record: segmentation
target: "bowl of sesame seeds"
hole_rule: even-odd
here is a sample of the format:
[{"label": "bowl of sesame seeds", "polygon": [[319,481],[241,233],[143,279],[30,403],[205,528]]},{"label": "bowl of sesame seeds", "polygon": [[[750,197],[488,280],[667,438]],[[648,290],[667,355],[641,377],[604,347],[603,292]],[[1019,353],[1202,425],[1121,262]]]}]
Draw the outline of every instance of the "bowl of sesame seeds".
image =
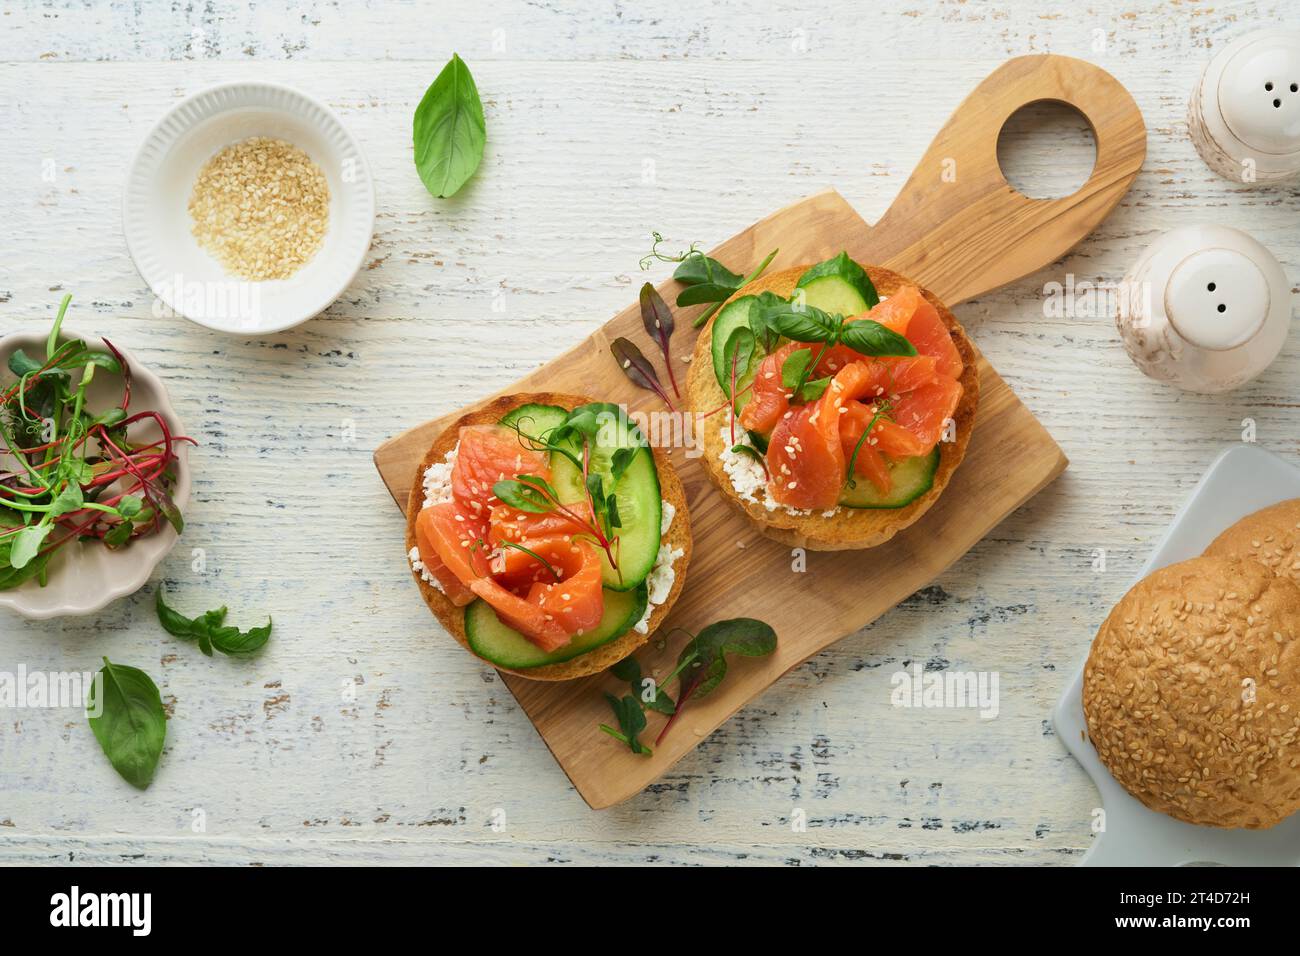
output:
[{"label": "bowl of sesame seeds", "polygon": [[369,168],[357,142],[330,108],[292,88],[270,83],[236,82],[211,87],[182,100],[160,120],[145,138],[130,168],[123,199],[124,232],[134,263],[156,298],[154,315],[179,314],[209,328],[230,333],[272,333],[293,327],[324,311],[356,277],[371,242],[374,220],[374,193]]}]

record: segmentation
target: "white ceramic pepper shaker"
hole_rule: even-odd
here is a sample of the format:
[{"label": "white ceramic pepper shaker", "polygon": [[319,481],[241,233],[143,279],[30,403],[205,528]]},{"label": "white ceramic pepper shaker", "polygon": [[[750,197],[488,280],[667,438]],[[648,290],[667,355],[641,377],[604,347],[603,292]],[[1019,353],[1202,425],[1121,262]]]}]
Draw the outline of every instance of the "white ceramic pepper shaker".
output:
[{"label": "white ceramic pepper shaker", "polygon": [[1219,175],[1245,185],[1281,182],[1300,176],[1300,31],[1269,29],[1242,36],[1219,52],[1204,70],[1190,100],[1188,112],[1189,133],[1201,157]]},{"label": "white ceramic pepper shaker", "polygon": [[1291,286],[1279,263],[1266,248],[1244,232],[1217,224],[1182,227],[1164,234],[1147,248],[1124,279],[1119,296],[1117,326],[1129,356],[1146,375],[1193,391],[1211,393],[1235,389],[1255,377],[1271,364],[1285,343],[1291,320]]}]

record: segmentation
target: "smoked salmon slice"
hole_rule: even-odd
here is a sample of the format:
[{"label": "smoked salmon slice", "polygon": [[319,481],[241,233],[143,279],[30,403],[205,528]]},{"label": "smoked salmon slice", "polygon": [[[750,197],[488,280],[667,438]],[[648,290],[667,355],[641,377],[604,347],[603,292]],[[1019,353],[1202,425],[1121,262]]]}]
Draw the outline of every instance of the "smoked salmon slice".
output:
[{"label": "smoked salmon slice", "polygon": [[508,547],[504,548],[505,569],[494,576],[494,580],[531,604],[541,607],[550,618],[559,622],[567,635],[580,635],[598,625],[603,615],[602,570],[601,553],[591,541],[554,536],[550,538],[521,542],[548,563],[543,565],[520,550]]},{"label": "smoked salmon slice", "polygon": [[961,377],[964,363],[948,329],[933,305],[919,295],[919,304],[908,325],[906,336],[920,354],[935,357],[938,374],[955,380]]},{"label": "smoked salmon slice", "polygon": [[422,510],[416,521],[416,540],[420,560],[424,567],[437,581],[445,595],[457,606],[465,606],[473,601],[474,595],[467,585],[443,563],[433,545],[433,537],[437,533],[433,527],[436,516],[433,507]]},{"label": "smoked salmon slice", "polygon": [[470,585],[474,593],[490,604],[502,622],[522,634],[537,646],[548,653],[566,645],[571,641],[571,636],[560,623],[541,606],[511,592],[491,578],[480,578]]},{"label": "smoked salmon slice", "polygon": [[520,542],[554,536],[570,536],[587,532],[586,523],[591,520],[590,504],[584,501],[564,505],[569,514],[558,511],[539,513],[524,512],[499,503],[490,510],[488,540],[495,547],[503,541]]},{"label": "smoked salmon slice", "polygon": [[908,339],[920,355],[934,357],[938,374],[956,379],[961,377],[964,364],[949,331],[933,305],[913,286],[904,286],[867,312],[853,319],[871,319]]},{"label": "smoked salmon slice", "polygon": [[897,425],[911,433],[918,439],[924,450],[917,454],[928,454],[942,438],[945,423],[952,418],[963,394],[963,387],[959,382],[945,376],[935,381],[900,396],[890,411],[890,416]]},{"label": "smoked salmon slice", "polygon": [[839,500],[846,464],[839,432],[839,414],[825,415],[822,400],[794,407],[778,422],[771,436],[767,457],[772,497],[780,503],[800,510],[827,510],[835,507]]},{"label": "smoked salmon slice", "polygon": [[416,521],[416,535],[422,563],[443,587],[444,592],[457,607],[467,604],[473,599],[470,587],[473,581],[489,572],[486,550],[487,522],[454,500],[423,508]]},{"label": "smoked salmon slice", "polygon": [[796,351],[810,346],[804,343],[790,342],[763,358],[758,365],[751,388],[750,398],[741,411],[739,419],[743,428],[765,434],[769,433],[790,407],[788,390],[782,386],[781,371],[787,358]]},{"label": "smoked salmon slice", "polygon": [[503,504],[493,492],[494,483],[527,474],[551,481],[547,455],[524,446],[514,430],[493,424],[461,427],[457,457],[451,473],[452,500],[424,507],[416,521],[416,538],[422,563],[454,604],[464,606],[478,596],[492,606],[501,620],[548,653],[571,642],[573,636],[598,626],[604,612],[601,553],[591,542],[579,537],[591,515],[586,501],[565,506],[567,513],[556,511],[537,513],[520,511]]},{"label": "smoked salmon slice", "polygon": [[867,441],[859,442],[871,421],[877,418],[877,406],[849,399],[844,405],[846,412],[841,418],[840,430],[841,442],[846,461],[853,460],[855,474],[868,479],[883,494],[888,494],[892,487],[892,478],[886,461],[874,442]]},{"label": "smoked salmon slice", "polygon": [[519,435],[512,429],[497,424],[463,426],[460,430],[456,461],[452,474],[452,496],[467,509],[485,514],[497,500],[491,488],[497,481],[512,479],[521,474],[537,475],[550,479],[547,454],[523,446]]}]

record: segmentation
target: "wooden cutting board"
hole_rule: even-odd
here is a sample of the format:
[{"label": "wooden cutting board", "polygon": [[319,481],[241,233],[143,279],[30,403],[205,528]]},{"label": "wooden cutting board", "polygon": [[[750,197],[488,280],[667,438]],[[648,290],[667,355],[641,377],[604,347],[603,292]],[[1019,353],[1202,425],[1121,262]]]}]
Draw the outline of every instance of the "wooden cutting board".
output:
[{"label": "wooden cutting board", "polygon": [[[715,490],[696,461],[677,448],[671,453],[687,491],[695,549],[683,592],[664,629],[637,654],[645,673],[667,675],[687,638],[669,626],[694,631],[715,620],[746,615],[768,621],[778,633],[778,650],[767,659],[736,659],[718,691],[689,705],[652,757],[637,756],[596,728],[612,718],[601,691],[627,689],[607,674],[570,682],[542,683],[503,674],[503,679],[581,795],[592,808],[604,808],[635,795],[787,671],[835,641],[862,628],[940,574],[1009,514],[1061,473],[1068,462],[1058,446],[981,355],[981,400],[969,452],[940,500],[918,523],[882,547],[863,552],[807,553],[804,571],[792,550],[762,538]],[[1010,59],[976,87],[940,132],[890,209],[873,228],[831,189],[784,208],[723,243],[709,253],[741,273],[779,246],[772,270],[819,261],[844,250],[858,261],[892,268],[928,287],[951,307],[1037,270],[1065,254],[1100,222],[1126,192],[1144,161],[1146,132],[1141,116],[1129,93],[1107,72],[1080,60],[1046,54]],[[1098,157],[1092,176],[1076,194],[1056,200],[1031,200],[1009,188],[997,164],[997,139],[1004,122],[1020,107],[1039,100],[1061,101],[1076,107],[1093,126]],[[574,392],[648,412],[663,409],[656,397],[629,384],[610,355],[609,342],[623,334],[640,343],[657,366],[663,362],[646,338],[635,302],[585,341],[500,393],[540,390]],[[418,464],[436,435],[465,409],[393,437],[375,452],[375,465],[400,508],[405,506]],[[690,353],[696,307],[680,312],[672,351],[676,357]],[[643,740],[652,742],[665,719],[652,713]],[[658,288],[670,303],[681,288],[671,279]]]}]

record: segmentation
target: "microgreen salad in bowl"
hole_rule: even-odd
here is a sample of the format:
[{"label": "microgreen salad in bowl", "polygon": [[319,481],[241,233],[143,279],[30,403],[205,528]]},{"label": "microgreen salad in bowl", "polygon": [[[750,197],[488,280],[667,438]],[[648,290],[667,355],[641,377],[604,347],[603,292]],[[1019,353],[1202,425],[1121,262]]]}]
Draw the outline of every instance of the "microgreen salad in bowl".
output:
[{"label": "microgreen salad in bowl", "polygon": [[105,338],[99,347],[62,327],[71,296],[65,296],[49,332],[19,332],[0,338],[0,550],[0,604],[37,618],[90,613],[138,589],[178,538],[190,489],[186,450],[193,440],[185,436],[161,381]]}]

